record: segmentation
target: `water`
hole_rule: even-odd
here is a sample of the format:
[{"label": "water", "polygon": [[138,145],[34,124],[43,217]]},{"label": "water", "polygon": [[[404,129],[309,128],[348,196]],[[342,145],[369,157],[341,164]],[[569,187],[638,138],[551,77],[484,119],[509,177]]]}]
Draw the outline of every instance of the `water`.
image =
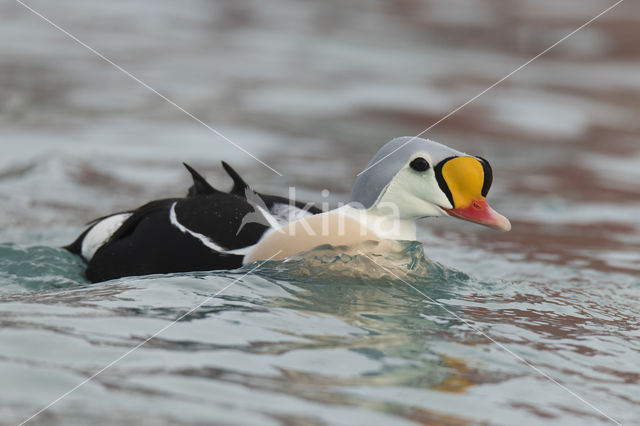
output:
[{"label": "water", "polygon": [[72,241],[90,219],[155,199],[185,194],[190,178],[179,162],[190,162],[222,190],[231,184],[218,164],[224,158],[260,191],[284,195],[295,184],[298,198],[335,203],[346,200],[355,175],[387,139],[418,133],[610,5],[605,1],[532,2],[528,1],[271,1],[268,8],[256,1],[36,1],[29,4],[284,174],[281,178],[90,53],[14,2],[0,4],[0,424],[18,424],[185,314],[182,319],[33,419],[29,424],[394,424],[597,425],[614,423],[530,367],[537,368],[621,424],[640,424],[640,192],[637,185],[640,166],[640,50],[636,42],[640,11],[637,3],[626,2],[428,132],[426,136],[491,160],[495,179],[488,201],[513,221],[513,231],[503,234],[451,219],[421,221],[417,242],[380,254],[375,246],[366,252],[382,267],[357,252],[340,254],[326,247],[311,256],[239,270],[128,278],[93,285],[82,279],[83,262],[58,247]]},{"label": "water", "polygon": [[[0,375],[13,386],[2,391],[2,419],[15,424],[180,317],[189,314],[34,420],[34,424],[166,424],[235,423],[276,424],[291,422],[350,424],[366,422],[408,424],[412,422],[458,424],[473,422],[544,424],[607,424],[606,419],[508,353],[498,343],[527,360],[623,423],[636,421],[638,331],[637,327],[638,285],[633,280],[594,275],[599,284],[571,284],[570,271],[559,281],[482,282],[462,272],[425,260],[421,243],[406,244],[390,260],[366,258],[374,253],[343,255],[324,248],[309,258],[267,262],[250,274],[255,265],[247,265],[243,270],[129,278],[90,286],[78,278],[79,263],[62,251],[51,248],[3,246],[2,270],[19,269],[23,276],[4,275],[3,285]],[[374,268],[380,268],[380,277],[370,277]],[[27,259],[38,259],[36,268]]]}]

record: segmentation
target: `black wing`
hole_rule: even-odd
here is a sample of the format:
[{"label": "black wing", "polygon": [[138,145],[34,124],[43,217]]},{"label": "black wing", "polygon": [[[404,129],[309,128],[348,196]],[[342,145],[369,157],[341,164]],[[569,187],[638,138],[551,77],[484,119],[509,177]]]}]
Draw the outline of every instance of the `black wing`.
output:
[{"label": "black wing", "polygon": [[226,250],[235,250],[254,245],[269,227],[261,223],[251,222],[242,227],[242,221],[245,216],[254,212],[254,208],[244,199],[230,194],[218,194],[195,199],[186,198],[178,202],[175,207],[177,221],[183,226],[191,231],[209,238],[212,242]]},{"label": "black wing", "polygon": [[135,232],[136,227],[144,220],[148,217],[156,213],[168,213],[172,204],[181,199],[175,198],[168,199],[154,200],[144,205],[133,211],[131,216],[126,220],[110,238],[105,245],[126,237],[127,236]]},{"label": "black wing", "polygon": [[245,214],[253,212],[253,208],[244,200],[232,194],[218,193],[189,198],[157,200],[147,204],[136,210],[132,214],[104,245],[98,249],[89,262],[86,272],[87,278],[94,282],[127,276],[223,269],[234,269],[242,266],[243,254],[225,253],[229,250],[239,249],[255,244],[269,227],[258,223],[249,223],[236,235],[238,229]]}]

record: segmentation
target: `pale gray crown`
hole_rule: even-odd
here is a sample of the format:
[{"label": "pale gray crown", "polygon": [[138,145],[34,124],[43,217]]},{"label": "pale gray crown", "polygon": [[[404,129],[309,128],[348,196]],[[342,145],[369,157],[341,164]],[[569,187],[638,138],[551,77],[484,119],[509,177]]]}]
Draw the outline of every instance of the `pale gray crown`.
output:
[{"label": "pale gray crown", "polygon": [[400,170],[419,152],[427,152],[431,157],[433,167],[446,158],[456,156],[467,155],[434,141],[406,136],[393,139],[381,147],[364,169],[366,171],[356,178],[349,202],[361,204],[365,209],[373,206],[385,189]]}]

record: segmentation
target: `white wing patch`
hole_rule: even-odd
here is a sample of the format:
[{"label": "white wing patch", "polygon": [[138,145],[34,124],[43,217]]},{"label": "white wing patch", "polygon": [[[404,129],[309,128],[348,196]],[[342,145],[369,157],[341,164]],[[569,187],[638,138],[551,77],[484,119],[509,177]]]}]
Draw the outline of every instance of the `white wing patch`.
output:
[{"label": "white wing patch", "polygon": [[178,221],[175,209],[177,202],[174,202],[170,209],[170,223],[184,233],[190,235],[198,239],[202,244],[211,249],[218,252],[223,253],[241,255],[245,255],[246,253],[252,246],[246,247],[239,249],[231,250],[227,250],[213,242],[210,238],[200,233],[195,232],[187,228]]},{"label": "white wing patch", "polygon": [[85,236],[82,242],[81,253],[84,258],[88,261],[92,258],[97,250],[108,241],[111,237],[131,215],[131,213],[121,213],[106,218],[95,224]]}]

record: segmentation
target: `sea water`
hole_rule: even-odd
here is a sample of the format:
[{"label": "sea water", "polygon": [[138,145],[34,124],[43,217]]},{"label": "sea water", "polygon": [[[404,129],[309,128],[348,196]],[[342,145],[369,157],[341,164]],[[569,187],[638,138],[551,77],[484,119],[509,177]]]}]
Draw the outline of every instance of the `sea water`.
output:
[{"label": "sea water", "polygon": [[528,279],[485,281],[425,258],[423,244],[406,242],[392,254],[383,256],[372,247],[350,253],[326,247],[294,259],[252,263],[239,270],[125,278],[91,285],[82,279],[82,261],[59,248],[0,245],[0,321],[0,375],[4,384],[0,390],[0,415],[5,424],[19,423],[87,379],[91,379],[33,420],[33,424],[200,424],[204,423],[273,424],[291,423],[332,424],[490,423],[495,424],[607,424],[611,421],[584,401],[624,424],[636,422],[637,371],[639,343],[637,323],[639,287],[633,279],[593,273],[576,284],[574,271],[559,267],[544,272],[560,278],[543,281]]},{"label": "sea water", "polygon": [[[370,424],[606,425],[640,423],[640,209],[639,46],[636,41],[640,12],[636,1],[621,4],[481,96],[482,92],[614,2],[481,0],[349,1],[231,0],[138,1],[31,0],[25,3],[282,174],[278,175],[14,1],[0,2],[0,424],[17,424],[43,409],[28,425]],[[183,196],[191,182],[180,162],[189,162],[221,191],[232,184],[218,163],[225,159],[260,192],[286,196],[293,185],[300,200],[334,205],[346,201],[356,175],[382,144],[396,136],[415,135],[437,122],[424,136],[491,161],[495,179],[487,201],[512,221],[512,232],[501,234],[450,218],[419,221],[418,240],[394,251],[335,252],[326,247],[307,258],[252,264],[238,270],[127,278],[91,285],[83,278],[84,262],[60,248],[74,240],[92,219],[161,198]],[[439,119],[474,97],[473,101],[445,120]]]}]

